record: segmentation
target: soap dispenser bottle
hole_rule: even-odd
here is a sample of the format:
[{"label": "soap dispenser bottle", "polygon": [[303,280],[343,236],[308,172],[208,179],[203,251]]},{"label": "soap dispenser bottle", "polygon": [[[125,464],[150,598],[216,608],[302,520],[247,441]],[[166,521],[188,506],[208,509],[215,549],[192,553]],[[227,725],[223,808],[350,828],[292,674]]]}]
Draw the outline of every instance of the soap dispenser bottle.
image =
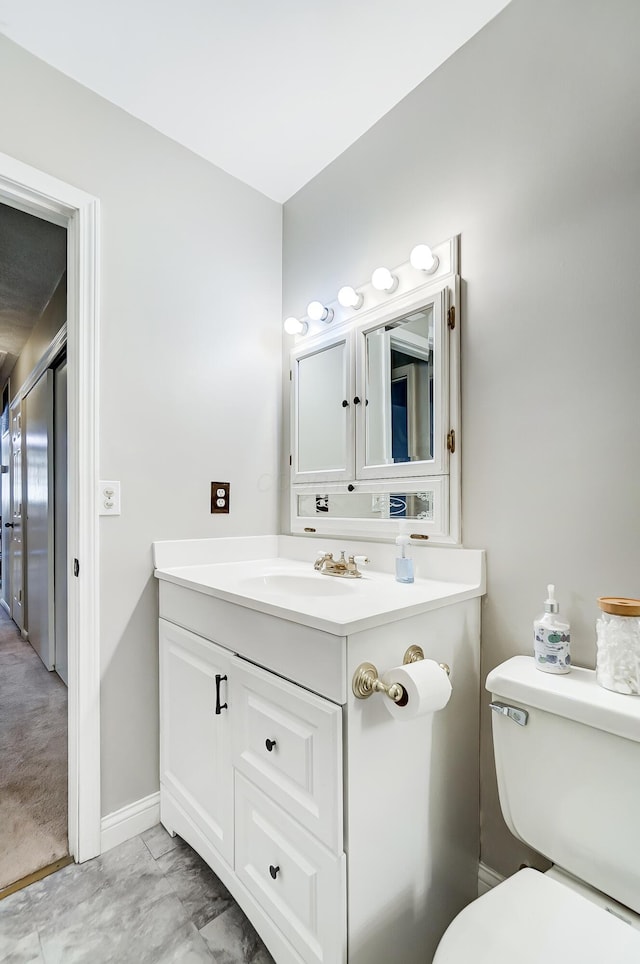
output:
[{"label": "soap dispenser bottle", "polygon": [[414,582],[414,575],[413,560],[407,553],[406,547],[410,544],[410,536],[405,534],[399,534],[396,539],[396,543],[399,547],[400,551],[396,561],[396,581],[407,584]]},{"label": "soap dispenser bottle", "polygon": [[547,598],[544,605],[544,613],[534,620],[534,655],[536,668],[545,672],[557,674],[565,674],[569,672],[571,667],[570,650],[570,624],[559,617],[559,605],[555,598],[555,587],[551,583],[547,588]]}]

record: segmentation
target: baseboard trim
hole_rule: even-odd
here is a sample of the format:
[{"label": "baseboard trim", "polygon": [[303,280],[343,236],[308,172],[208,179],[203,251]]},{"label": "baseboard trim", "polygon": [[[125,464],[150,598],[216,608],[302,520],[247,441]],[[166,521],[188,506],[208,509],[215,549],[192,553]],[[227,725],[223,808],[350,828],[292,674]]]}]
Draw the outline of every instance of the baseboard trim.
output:
[{"label": "baseboard trim", "polygon": [[485,864],[480,861],[478,875],[478,897],[482,896],[494,887],[503,882],[505,878],[497,872]]},{"label": "baseboard trim", "polygon": [[113,848],[159,823],[160,817],[160,793],[157,791],[102,818],[101,823],[101,852],[103,853]]}]

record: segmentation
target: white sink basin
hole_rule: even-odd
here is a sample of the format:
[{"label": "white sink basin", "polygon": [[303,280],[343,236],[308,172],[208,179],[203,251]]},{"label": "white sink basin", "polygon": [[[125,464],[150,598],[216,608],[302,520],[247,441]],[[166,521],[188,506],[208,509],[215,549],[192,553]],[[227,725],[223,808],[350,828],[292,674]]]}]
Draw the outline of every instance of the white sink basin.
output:
[{"label": "white sink basin", "polygon": [[334,597],[353,591],[353,583],[359,582],[358,578],[338,577],[329,577],[319,573],[313,573],[308,575],[288,573],[268,573],[261,576],[254,576],[239,580],[238,585],[238,591],[249,594],[253,592],[261,594],[285,595],[321,597]]},{"label": "white sink basin", "polygon": [[[372,562],[360,578],[330,577],[313,569],[313,561],[318,553],[318,542],[287,536],[265,536],[155,543],[156,577],[179,587],[195,590],[233,604],[288,620],[338,636],[346,635],[480,595],[484,590],[484,554],[478,550],[438,549],[422,553],[420,565],[429,571],[429,578],[418,578],[410,585],[397,583],[393,574],[395,547],[370,544],[350,544],[346,550],[367,554]],[[376,568],[375,562],[387,569]]]}]

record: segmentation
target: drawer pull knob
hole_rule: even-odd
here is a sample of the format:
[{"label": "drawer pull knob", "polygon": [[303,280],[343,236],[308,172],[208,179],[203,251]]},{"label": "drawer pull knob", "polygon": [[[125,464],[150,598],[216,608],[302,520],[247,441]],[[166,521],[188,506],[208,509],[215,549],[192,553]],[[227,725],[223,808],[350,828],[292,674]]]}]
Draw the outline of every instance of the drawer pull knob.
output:
[{"label": "drawer pull knob", "polygon": [[272,740],[268,738],[267,738],[265,742],[265,745],[268,752],[272,752],[273,749],[276,745],[276,740]]},{"label": "drawer pull knob", "polygon": [[279,866],[275,867],[271,864],[269,867],[269,872],[273,880],[274,879],[275,880],[280,870]]}]

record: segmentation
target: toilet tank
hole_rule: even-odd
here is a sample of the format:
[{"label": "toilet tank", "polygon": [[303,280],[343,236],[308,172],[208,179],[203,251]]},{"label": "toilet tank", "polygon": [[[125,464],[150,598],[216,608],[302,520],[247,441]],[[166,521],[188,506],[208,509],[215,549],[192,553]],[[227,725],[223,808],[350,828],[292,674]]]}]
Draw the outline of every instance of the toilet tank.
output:
[{"label": "toilet tank", "polygon": [[517,656],[496,667],[487,677],[486,686],[495,701],[528,713],[526,724],[521,725],[503,711],[492,712],[493,739],[501,809],[511,832],[560,867],[640,913],[640,697],[609,692],[597,684],[594,671],[573,667],[570,674],[554,676],[537,670],[531,657]]}]

